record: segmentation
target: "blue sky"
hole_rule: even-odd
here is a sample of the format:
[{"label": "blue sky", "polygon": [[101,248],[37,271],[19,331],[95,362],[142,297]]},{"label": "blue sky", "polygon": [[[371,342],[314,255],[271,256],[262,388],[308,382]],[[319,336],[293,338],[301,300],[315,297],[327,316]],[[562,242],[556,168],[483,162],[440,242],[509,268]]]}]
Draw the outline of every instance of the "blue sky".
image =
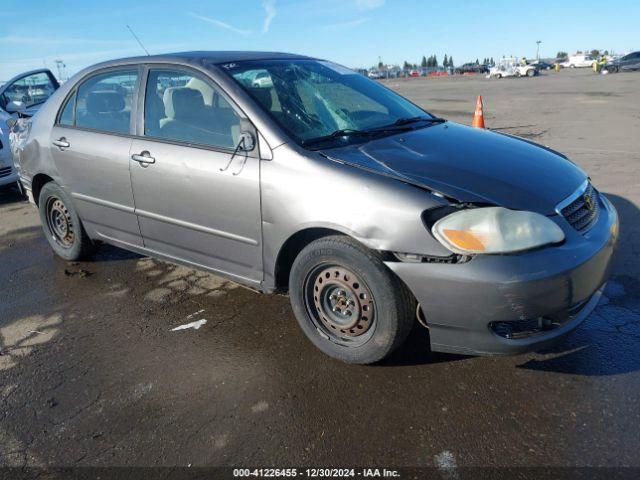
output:
[{"label": "blue sky", "polygon": [[506,0],[232,0],[113,0],[96,2],[87,0],[32,0],[28,2],[11,2],[0,9],[0,80],[5,80],[16,73],[45,65],[55,71],[54,59],[61,58],[66,64],[69,75],[98,61],[143,53],[126,28],[127,23],[133,28],[151,53],[161,53],[190,50],[273,50],[294,52],[327,58],[351,67],[367,67],[377,63],[379,56],[386,63],[419,62],[422,56],[435,53],[441,61],[444,54],[453,55],[456,64],[492,56],[497,58],[503,55],[535,56],[536,40],[541,40],[541,56],[553,56],[558,51],[599,48],[622,52],[640,48],[640,2],[633,0],[594,1]]}]

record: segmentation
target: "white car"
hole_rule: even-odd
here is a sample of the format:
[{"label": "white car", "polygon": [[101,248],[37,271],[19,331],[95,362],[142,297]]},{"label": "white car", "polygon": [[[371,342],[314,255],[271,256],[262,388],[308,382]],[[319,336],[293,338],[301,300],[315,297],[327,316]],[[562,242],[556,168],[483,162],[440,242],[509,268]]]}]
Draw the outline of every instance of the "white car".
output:
[{"label": "white car", "polygon": [[561,63],[561,66],[565,68],[581,68],[592,67],[593,63],[596,59],[590,55],[580,54],[576,54],[578,55],[573,55],[569,57],[569,59]]},{"label": "white car", "polygon": [[274,85],[271,77],[268,72],[264,71],[259,73],[258,73],[251,83],[254,88],[270,88]]},{"label": "white car", "polygon": [[25,116],[32,116],[39,108],[59,86],[58,82],[50,71],[46,69],[40,69],[21,74],[13,78],[0,87],[0,188],[15,184],[18,180],[18,172],[15,170],[10,145],[10,131],[9,120],[17,118],[19,114]]},{"label": "white car", "polygon": [[532,65],[520,65],[515,62],[509,62],[502,62],[494,67],[490,68],[489,74],[489,78],[499,78],[516,76],[514,77],[532,77],[538,74],[537,69]]}]

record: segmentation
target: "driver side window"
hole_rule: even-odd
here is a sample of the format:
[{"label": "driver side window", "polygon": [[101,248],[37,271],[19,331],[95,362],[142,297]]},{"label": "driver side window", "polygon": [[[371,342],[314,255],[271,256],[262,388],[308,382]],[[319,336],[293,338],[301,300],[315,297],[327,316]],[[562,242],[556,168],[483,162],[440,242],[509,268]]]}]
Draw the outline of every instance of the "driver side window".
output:
[{"label": "driver side window", "polygon": [[144,115],[144,135],[161,139],[228,149],[233,149],[239,141],[240,125],[240,118],[222,95],[218,88],[209,81],[189,71],[161,69],[150,69],[146,89]]},{"label": "driver side window", "polygon": [[3,109],[9,102],[18,102],[22,103],[25,109],[43,102],[47,100],[54,92],[57,88],[48,74],[44,72],[39,72],[19,79],[6,88],[2,96],[2,103]]}]

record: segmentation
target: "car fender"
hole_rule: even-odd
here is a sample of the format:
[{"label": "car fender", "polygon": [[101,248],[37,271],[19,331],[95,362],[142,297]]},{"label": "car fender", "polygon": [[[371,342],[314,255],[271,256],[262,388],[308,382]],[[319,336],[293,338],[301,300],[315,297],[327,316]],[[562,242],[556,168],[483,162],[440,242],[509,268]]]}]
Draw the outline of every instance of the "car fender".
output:
[{"label": "car fender", "polygon": [[449,201],[423,188],[389,177],[330,160],[315,152],[309,152],[296,146],[287,144],[274,149],[274,160],[262,162],[261,177],[263,251],[266,285],[274,282],[277,259],[288,240],[299,232],[312,229],[324,229],[348,235],[373,250],[412,253],[423,255],[447,257],[451,255],[432,235],[422,220],[422,213],[427,210],[450,205]]}]

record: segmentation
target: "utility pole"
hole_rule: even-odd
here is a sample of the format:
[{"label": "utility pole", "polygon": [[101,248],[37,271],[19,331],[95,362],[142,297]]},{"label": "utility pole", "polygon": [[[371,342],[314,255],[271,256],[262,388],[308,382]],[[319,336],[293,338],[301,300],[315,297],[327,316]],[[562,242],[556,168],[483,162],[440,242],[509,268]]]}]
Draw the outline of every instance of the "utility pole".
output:
[{"label": "utility pole", "polygon": [[58,59],[54,60],[54,61],[56,65],[58,74],[58,78],[61,82],[66,80],[66,78],[64,78],[64,70],[66,66],[63,61],[64,60]]},{"label": "utility pole", "polygon": [[536,41],[537,47],[536,59],[539,61],[540,60],[539,53],[540,44],[543,43],[539,40]]}]

